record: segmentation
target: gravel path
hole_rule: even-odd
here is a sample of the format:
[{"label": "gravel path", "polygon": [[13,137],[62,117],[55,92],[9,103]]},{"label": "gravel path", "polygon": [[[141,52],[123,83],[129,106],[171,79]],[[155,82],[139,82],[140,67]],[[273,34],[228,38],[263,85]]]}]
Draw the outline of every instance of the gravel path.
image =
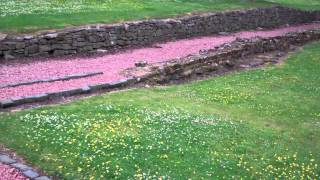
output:
[{"label": "gravel path", "polygon": [[98,57],[79,57],[67,58],[65,57],[57,58],[47,61],[31,61],[27,63],[17,63],[17,61],[13,61],[0,64],[0,82],[1,86],[23,82],[63,77],[73,74],[78,74],[92,72],[103,72],[103,74],[95,76],[78,79],[74,79],[66,81],[58,81],[47,83],[43,83],[5,88],[0,89],[0,100],[11,98],[28,96],[82,87],[90,84],[112,82],[126,78],[118,73],[123,70],[134,66],[135,62],[142,61],[146,61],[150,64],[160,62],[193,54],[197,54],[200,50],[207,49],[211,49],[222,44],[234,41],[237,38],[250,38],[258,36],[263,37],[272,37],[282,35],[286,33],[314,29],[320,29],[320,23],[307,24],[296,26],[285,27],[272,30],[246,31],[228,35],[211,36],[181,40],[159,44],[156,46],[148,48],[142,48],[133,50],[129,50],[114,54],[105,55]]},{"label": "gravel path", "polygon": [[23,174],[22,176],[22,173],[15,169],[7,165],[1,164],[0,162],[0,180],[27,180],[30,178],[26,178]]}]

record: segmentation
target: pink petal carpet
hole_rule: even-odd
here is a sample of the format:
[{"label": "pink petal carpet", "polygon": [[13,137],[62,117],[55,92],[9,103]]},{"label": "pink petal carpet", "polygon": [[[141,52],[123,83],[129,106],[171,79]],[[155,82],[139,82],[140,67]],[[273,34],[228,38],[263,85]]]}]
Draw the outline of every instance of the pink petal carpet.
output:
[{"label": "pink petal carpet", "polygon": [[0,100],[12,98],[28,96],[83,87],[90,84],[105,83],[121,80],[126,78],[119,73],[127,68],[134,67],[135,62],[142,61],[147,61],[149,64],[166,61],[172,59],[186,56],[190,54],[198,54],[200,50],[211,49],[217,46],[234,41],[237,38],[252,38],[257,36],[264,37],[275,37],[290,32],[295,32],[314,29],[320,29],[320,23],[307,24],[295,26],[284,27],[271,30],[265,30],[245,31],[227,35],[217,35],[180,40],[158,44],[156,46],[130,50],[122,51],[115,54],[109,54],[93,57],[68,57],[52,58],[48,60],[18,60],[8,61],[0,64],[0,86],[30,81],[61,77],[74,74],[93,72],[103,72],[103,74],[95,76],[64,81],[58,81],[47,83],[39,83],[35,84],[4,88],[0,88]]},{"label": "pink petal carpet", "polygon": [[27,180],[30,178],[26,178],[22,173],[15,169],[10,167],[11,166],[5,165],[0,163],[0,180]]}]

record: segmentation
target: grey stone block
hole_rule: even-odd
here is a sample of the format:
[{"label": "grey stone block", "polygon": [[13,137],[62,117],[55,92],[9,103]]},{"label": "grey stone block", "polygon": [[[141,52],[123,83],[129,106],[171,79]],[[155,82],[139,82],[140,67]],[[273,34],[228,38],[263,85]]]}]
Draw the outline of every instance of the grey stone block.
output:
[{"label": "grey stone block", "polygon": [[83,87],[81,88],[83,93],[89,93],[91,90],[92,89],[88,86]]},{"label": "grey stone block", "polygon": [[50,54],[47,52],[41,52],[34,54],[30,55],[30,57],[43,57],[41,58],[49,57]]},{"label": "grey stone block", "polygon": [[74,48],[69,44],[62,44],[61,48],[65,50],[69,50]]},{"label": "grey stone block", "polygon": [[53,39],[57,37],[58,37],[58,33],[53,33],[49,34],[46,34],[44,37],[47,39]]},{"label": "grey stone block", "polygon": [[25,40],[30,40],[34,38],[34,36],[32,35],[26,35],[22,38]]},{"label": "grey stone block", "polygon": [[11,164],[16,162],[17,161],[13,159],[6,155],[0,155],[0,162],[4,163],[5,164]]},{"label": "grey stone block", "polygon": [[37,100],[42,101],[48,99],[48,94],[42,93],[44,94],[41,94],[33,96],[31,97]]},{"label": "grey stone block", "polygon": [[30,96],[26,97],[14,98],[13,101],[15,105],[19,105],[23,104],[28,103],[38,102],[46,100],[49,98],[48,94],[40,94],[38,95]]},{"label": "grey stone block", "polygon": [[24,102],[24,100],[25,102],[24,97],[14,97],[16,98],[12,98],[12,102],[13,101],[15,105],[20,104],[26,103]]},{"label": "grey stone block", "polygon": [[55,56],[61,56],[66,54],[68,53],[64,50],[56,50],[53,52],[53,56],[57,57]]},{"label": "grey stone block", "polygon": [[75,41],[77,42],[73,42],[72,46],[79,47],[83,47],[87,45],[87,43],[86,42],[78,41],[80,42]]},{"label": "grey stone block", "polygon": [[37,45],[34,45],[26,47],[26,53],[31,54],[33,54],[39,52],[39,46]]},{"label": "grey stone block", "polygon": [[66,92],[67,94],[66,93],[67,96],[79,94],[83,93],[83,92],[82,88],[78,88],[76,89],[72,89]]},{"label": "grey stone block", "polygon": [[118,81],[117,81],[110,83],[110,88],[119,88],[124,86],[128,84],[128,81],[126,80],[120,80]]},{"label": "grey stone block", "polygon": [[18,169],[22,171],[30,170],[33,168],[26,165],[19,163],[14,163],[12,164],[11,165],[11,166]]},{"label": "grey stone block", "polygon": [[19,43],[16,44],[16,49],[20,49],[25,48],[26,44],[23,42]]},{"label": "grey stone block", "polygon": [[24,102],[26,103],[30,103],[34,102],[43,101],[47,99],[48,99],[48,94],[38,94],[40,95],[29,96],[24,98]]},{"label": "grey stone block", "polygon": [[5,40],[7,36],[7,34],[0,33],[0,41]]},{"label": "grey stone block", "polygon": [[36,172],[32,170],[28,170],[21,172],[27,177],[32,179],[40,176],[39,175],[37,172]]},{"label": "grey stone block", "polygon": [[11,107],[15,105],[14,101],[10,100],[12,99],[6,99],[8,100],[4,100],[0,101],[0,107],[2,108],[6,108]]},{"label": "grey stone block", "polygon": [[78,88],[74,89],[62,91],[52,93],[48,93],[49,98],[51,97],[55,97],[70,96],[83,93],[82,89],[81,88]]},{"label": "grey stone block", "polygon": [[42,52],[46,52],[51,50],[52,49],[50,45],[43,45],[39,46],[39,51]]},{"label": "grey stone block", "polygon": [[12,42],[10,41],[6,42],[3,44],[7,46],[5,47],[10,50],[12,50],[16,49],[16,46],[17,42],[13,41]]},{"label": "grey stone block", "polygon": [[10,60],[15,59],[15,56],[11,55],[12,54],[5,53],[4,56],[5,61],[6,60]]},{"label": "grey stone block", "polygon": [[108,83],[100,83],[102,84],[97,84],[89,85],[89,86],[92,91],[103,90],[101,89],[106,89],[110,88],[110,84]]},{"label": "grey stone block", "polygon": [[102,49],[97,49],[96,52],[99,53],[104,53],[108,52],[108,50]]},{"label": "grey stone block", "polygon": [[8,46],[4,44],[0,44],[0,49],[1,51],[5,51],[9,50],[9,47]]},{"label": "grey stone block", "polygon": [[[130,85],[131,85],[137,82],[138,82],[137,78],[132,78],[125,80],[128,82],[125,84]],[[141,80],[141,79],[140,78],[140,80]]]}]

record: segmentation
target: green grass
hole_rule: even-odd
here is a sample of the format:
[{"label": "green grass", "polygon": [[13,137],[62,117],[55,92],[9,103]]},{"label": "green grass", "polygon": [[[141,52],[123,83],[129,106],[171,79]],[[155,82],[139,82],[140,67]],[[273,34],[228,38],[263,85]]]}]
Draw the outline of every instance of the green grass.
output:
[{"label": "green grass", "polygon": [[68,104],[44,107],[15,113],[0,113],[0,143],[15,150],[30,162],[39,166],[51,175],[57,175],[64,179],[131,179],[138,178],[187,179],[219,179],[223,178],[270,179],[277,177],[282,179],[319,178],[320,147],[320,78],[320,43],[305,46],[303,51],[291,56],[285,64],[270,67],[263,69],[238,73],[184,85],[122,91],[89,98]]},{"label": "green grass", "polygon": [[[228,9],[238,9],[269,5],[271,3],[259,2],[252,3],[244,2],[239,2],[239,0],[204,0],[200,1],[196,0],[167,0],[163,1],[159,0],[100,0],[88,1],[84,0],[78,1],[74,0],[68,1],[42,0],[38,1],[26,1],[28,2],[17,0],[9,1],[3,0],[2,5],[0,0],[0,31],[11,32],[24,32],[33,31],[41,29],[62,28],[68,26],[95,23],[108,23],[117,22],[140,19],[157,18],[170,17],[192,12],[221,11]],[[1,11],[3,15],[1,18]]]},{"label": "green grass", "polygon": [[81,0],[72,0],[68,1],[62,0],[40,0],[36,1],[20,0],[0,0],[0,31],[9,33],[20,32],[31,32],[37,30],[57,28],[62,28],[68,26],[96,23],[106,23],[119,22],[138,19],[159,18],[170,17],[193,12],[222,11],[232,9],[239,9],[272,5],[271,3],[260,0],[256,0],[256,2],[241,2],[238,0],[156,0]]},{"label": "green grass", "polygon": [[320,10],[320,1],[318,0],[267,0],[267,1],[272,3],[276,3],[283,6],[287,6],[295,8],[297,8],[305,10]]},{"label": "green grass", "polygon": [[208,12],[221,11],[233,9],[240,9],[256,7],[262,7],[274,5],[281,5],[310,10],[320,10],[320,1],[316,0],[68,0],[39,0],[35,1],[23,0],[0,0],[0,31],[8,33],[23,32],[32,32],[38,30],[62,28],[68,26],[74,26],[86,24],[101,23],[109,23],[118,22],[141,19],[171,17],[187,13],[202,12]]}]

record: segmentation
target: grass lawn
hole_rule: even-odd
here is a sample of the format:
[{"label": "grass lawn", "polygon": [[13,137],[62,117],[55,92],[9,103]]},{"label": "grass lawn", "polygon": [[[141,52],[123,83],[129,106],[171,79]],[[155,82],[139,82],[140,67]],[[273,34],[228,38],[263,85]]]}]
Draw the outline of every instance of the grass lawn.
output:
[{"label": "grass lawn", "polygon": [[306,10],[320,10],[320,1],[318,0],[265,0],[269,2],[278,4],[283,6],[287,6],[295,8],[298,8]]},{"label": "grass lawn", "polygon": [[0,31],[9,33],[18,32],[29,32],[43,29],[62,28],[68,26],[96,23],[104,23],[119,22],[140,19],[170,17],[193,12],[222,11],[232,9],[239,9],[266,6],[275,5],[280,5],[291,6],[306,9],[320,9],[320,1],[316,0],[229,0],[67,0],[39,0],[35,1],[25,0],[0,0]]},{"label": "grass lawn", "polygon": [[304,50],[291,56],[285,64],[270,67],[263,69],[243,72],[197,82],[191,84],[147,89],[136,89],[107,94],[77,101],[69,104],[44,107],[15,113],[0,113],[0,143],[15,150],[30,162],[39,166],[51,175],[55,174],[64,179],[144,179],[148,178],[177,179],[213,179],[217,178],[272,179],[276,177],[283,179],[298,178],[311,178],[318,179],[320,174],[320,72],[320,42],[306,46]]}]

